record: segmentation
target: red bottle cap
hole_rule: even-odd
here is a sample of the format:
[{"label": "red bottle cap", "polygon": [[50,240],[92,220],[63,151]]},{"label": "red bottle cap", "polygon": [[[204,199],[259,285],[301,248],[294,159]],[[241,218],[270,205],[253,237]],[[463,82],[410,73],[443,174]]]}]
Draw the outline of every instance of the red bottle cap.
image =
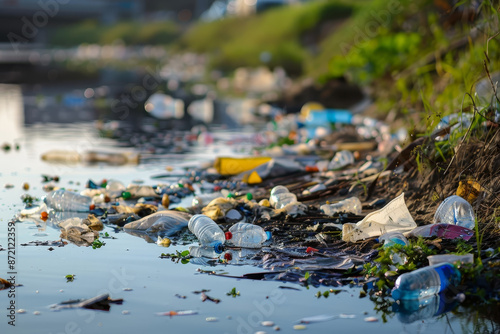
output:
[{"label": "red bottle cap", "polygon": [[230,232],[225,232],[225,236],[226,240],[230,240],[232,237],[232,233]]},{"label": "red bottle cap", "polygon": [[228,252],[224,254],[224,256],[225,260],[230,261],[232,260],[232,254]]},{"label": "red bottle cap", "polygon": [[306,253],[311,253],[319,251],[320,250],[310,247],[309,247],[306,249]]}]

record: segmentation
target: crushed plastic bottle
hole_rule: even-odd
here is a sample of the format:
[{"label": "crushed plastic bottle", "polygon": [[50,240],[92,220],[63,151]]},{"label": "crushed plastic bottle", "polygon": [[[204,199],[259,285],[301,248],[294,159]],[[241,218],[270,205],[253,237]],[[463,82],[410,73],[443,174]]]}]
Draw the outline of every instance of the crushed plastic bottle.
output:
[{"label": "crushed plastic bottle", "polygon": [[59,189],[49,193],[45,198],[44,201],[47,206],[57,211],[89,212],[90,210],[90,205],[92,204],[92,200],[90,197],[81,195],[73,192],[67,191],[64,189]]},{"label": "crushed plastic bottle", "polygon": [[271,190],[269,201],[271,205],[272,206],[277,209],[280,209],[291,203],[297,202],[297,198],[295,194],[289,192],[288,188],[280,185],[275,187]]},{"label": "crushed plastic bottle", "polygon": [[456,225],[464,227],[471,229],[475,229],[475,217],[473,209],[469,202],[457,195],[453,195],[445,199],[439,206],[436,211],[434,218],[434,223],[436,224],[443,223]]},{"label": "crushed plastic bottle", "polygon": [[333,170],[339,169],[354,163],[355,160],[352,152],[347,150],[344,150],[337,152],[333,158],[330,162],[328,166],[328,169]]},{"label": "crushed plastic bottle", "polygon": [[234,246],[238,247],[247,248],[260,248],[264,242],[271,239],[271,232],[262,230],[262,227],[253,224],[240,222],[233,225],[225,234],[227,242]]},{"label": "crushed plastic bottle", "polygon": [[208,247],[212,247],[216,252],[221,253],[223,250],[223,245],[226,239],[224,233],[220,227],[213,220],[206,216],[201,214],[199,214],[191,217],[188,223],[188,227],[191,232],[198,238],[200,245]]},{"label": "crushed plastic bottle", "polygon": [[396,245],[405,246],[409,244],[408,240],[406,238],[402,233],[397,231],[392,231],[394,232],[389,232],[382,235],[377,240],[384,245],[384,248],[393,248],[393,249],[388,250],[390,253],[390,258],[394,264],[404,265],[407,261],[407,255],[400,251],[396,249],[395,250],[392,246]]},{"label": "crushed plastic bottle", "polygon": [[188,213],[172,210],[166,210],[160,211],[144,217],[136,221],[125,224],[123,229],[140,230],[144,231],[147,233],[151,233],[160,234],[166,236],[170,236],[176,233],[188,225],[188,221],[190,217]]},{"label": "crushed plastic bottle", "polygon": [[393,232],[389,232],[382,235],[378,238],[379,242],[384,244],[384,247],[389,247],[395,245],[407,246],[409,243],[407,239],[402,233],[395,231]]},{"label": "crushed plastic bottle", "polygon": [[327,204],[321,205],[320,209],[327,215],[332,216],[337,213],[342,212],[349,212],[357,215],[361,214],[362,210],[362,205],[360,201],[357,197],[351,197],[346,199],[345,199],[333,204]]},{"label": "crushed plastic bottle", "polygon": [[451,285],[456,285],[460,282],[461,276],[460,272],[451,263],[442,263],[435,265],[421,268],[411,272],[403,274],[396,279],[395,286],[392,292],[392,297],[396,300],[411,300],[424,298],[443,291]]}]

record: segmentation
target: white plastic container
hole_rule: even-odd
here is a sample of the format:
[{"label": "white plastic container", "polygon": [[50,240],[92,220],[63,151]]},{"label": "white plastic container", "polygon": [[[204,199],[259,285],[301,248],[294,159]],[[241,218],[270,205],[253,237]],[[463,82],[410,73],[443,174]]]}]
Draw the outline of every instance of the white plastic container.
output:
[{"label": "white plastic container", "polygon": [[320,209],[327,215],[332,216],[337,213],[342,212],[349,212],[357,215],[361,214],[362,210],[362,205],[360,201],[357,197],[351,197],[338,202],[339,203],[321,205]]}]

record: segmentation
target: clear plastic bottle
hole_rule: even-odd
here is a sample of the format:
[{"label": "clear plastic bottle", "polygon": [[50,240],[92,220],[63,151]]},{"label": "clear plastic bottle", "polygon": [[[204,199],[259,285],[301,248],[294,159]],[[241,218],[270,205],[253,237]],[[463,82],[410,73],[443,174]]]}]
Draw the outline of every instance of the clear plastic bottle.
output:
[{"label": "clear plastic bottle", "polygon": [[356,197],[351,197],[338,202],[339,203],[321,205],[320,209],[327,215],[332,216],[339,212],[350,212],[357,215],[361,214],[362,210],[362,205],[360,200]]},{"label": "clear plastic bottle", "polygon": [[211,219],[205,215],[199,214],[191,217],[188,223],[188,227],[191,232],[198,238],[200,245],[207,247],[212,247],[216,252],[221,253],[223,250],[223,245],[226,239],[224,233],[220,227]]},{"label": "clear plastic bottle", "polygon": [[116,197],[120,196],[122,193],[122,192],[126,190],[126,186],[121,182],[117,180],[115,180],[111,179],[113,180],[108,180],[106,186],[106,190],[111,196]]},{"label": "clear plastic bottle", "polygon": [[59,189],[49,193],[45,198],[44,201],[47,206],[57,211],[89,212],[90,210],[89,208],[92,203],[92,199],[87,196],[83,196],[77,193],[71,192],[64,189]]},{"label": "clear plastic bottle", "polygon": [[277,209],[280,209],[291,203],[297,202],[297,198],[295,194],[289,192],[288,188],[280,185],[275,187],[271,190],[270,197],[269,201],[271,205],[272,206]]},{"label": "clear plastic bottle", "polygon": [[216,252],[214,248],[212,247],[196,246],[193,246],[189,247],[190,256],[194,257],[195,258],[203,257],[213,259],[218,258],[221,254],[221,252]]},{"label": "clear plastic bottle", "polygon": [[[404,246],[408,245],[409,243],[405,236],[401,232],[395,231],[391,231],[393,232],[388,232],[379,237],[378,240],[379,242],[384,244],[384,248],[390,247],[395,245],[399,245]],[[398,264],[402,265],[407,262],[407,255],[402,252],[396,249],[389,250],[391,259],[394,264]]]},{"label": "clear plastic bottle", "polygon": [[471,205],[466,200],[459,196],[454,195],[445,199],[439,206],[436,211],[434,218],[434,223],[442,223],[458,225],[464,227],[471,229],[475,229],[475,217],[473,209]]},{"label": "clear plastic bottle", "polygon": [[194,207],[198,207],[205,206],[213,200],[220,197],[224,197],[222,193],[220,192],[212,192],[214,193],[210,193],[200,194],[194,197],[192,201],[192,206]]},{"label": "clear plastic bottle", "polygon": [[337,152],[333,158],[330,162],[328,166],[328,169],[332,170],[339,169],[351,164],[355,162],[354,156],[352,152],[346,150],[342,150],[342,151]]},{"label": "clear plastic bottle", "polygon": [[435,265],[421,268],[411,272],[403,274],[396,279],[395,286],[392,292],[392,297],[396,300],[408,300],[424,298],[431,295],[444,291],[449,285],[456,285],[460,282],[461,276],[460,272],[451,263],[442,263]]},{"label": "clear plastic bottle", "polygon": [[379,242],[384,244],[384,247],[389,247],[397,244],[400,245],[405,246],[409,244],[408,240],[407,239],[402,233],[397,231],[392,231],[394,232],[389,232],[382,235],[378,238]]},{"label": "clear plastic bottle", "polygon": [[234,246],[238,247],[247,248],[260,248],[265,241],[271,239],[271,232],[267,232],[262,229],[262,227],[253,224],[240,222],[233,225],[225,235],[227,242]]}]

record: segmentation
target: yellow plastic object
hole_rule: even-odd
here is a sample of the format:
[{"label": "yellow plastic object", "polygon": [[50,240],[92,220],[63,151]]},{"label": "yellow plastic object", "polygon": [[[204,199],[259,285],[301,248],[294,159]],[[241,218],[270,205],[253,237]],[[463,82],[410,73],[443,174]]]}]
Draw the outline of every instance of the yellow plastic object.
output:
[{"label": "yellow plastic object", "polygon": [[460,181],[457,189],[456,194],[457,195],[463,198],[469,202],[471,204],[473,203],[478,196],[480,191],[481,191],[481,187],[479,183],[473,180],[468,180],[466,181]]},{"label": "yellow plastic object", "polygon": [[323,105],[317,102],[306,102],[302,107],[300,112],[300,116],[304,119],[306,119],[309,114],[311,110],[324,110],[325,108]]},{"label": "yellow plastic object", "polygon": [[157,242],[156,242],[158,246],[163,247],[169,247],[171,245],[171,241],[170,239],[166,237],[162,238],[161,236],[158,236]]},{"label": "yellow plastic object", "polygon": [[222,175],[236,175],[246,171],[250,170],[263,164],[271,160],[271,157],[256,157],[238,158],[222,157],[218,157],[215,161],[214,166],[218,173]]},{"label": "yellow plastic object", "polygon": [[254,171],[250,174],[246,174],[244,175],[242,180],[244,183],[251,184],[258,184],[262,182],[262,180],[258,173],[255,171]]}]

